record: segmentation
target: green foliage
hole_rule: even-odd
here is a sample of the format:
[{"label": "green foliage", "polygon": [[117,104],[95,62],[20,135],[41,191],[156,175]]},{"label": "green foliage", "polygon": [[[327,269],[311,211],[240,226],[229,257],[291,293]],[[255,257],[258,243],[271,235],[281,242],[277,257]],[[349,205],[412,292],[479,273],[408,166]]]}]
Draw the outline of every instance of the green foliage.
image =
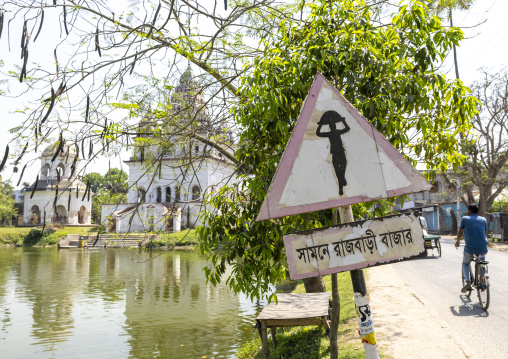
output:
[{"label": "green foliage", "polygon": [[162,248],[178,247],[185,246],[196,246],[199,244],[199,240],[196,234],[196,229],[191,229],[193,230],[182,231],[175,233],[158,233],[158,238],[160,239],[149,241],[145,244],[145,248],[151,248],[155,249]]},{"label": "green foliage", "polygon": [[103,176],[96,172],[89,173],[83,176],[82,181],[86,183],[90,181],[91,185],[91,189],[94,194],[92,198],[92,204],[91,215],[92,223],[99,223],[101,216],[101,208],[102,204],[127,203],[128,181],[128,174],[121,169],[111,168]]},{"label": "green foliage", "polygon": [[207,201],[216,210],[203,213],[203,219],[209,226],[198,229],[201,239],[200,250],[209,256],[210,264],[205,270],[208,280],[214,284],[220,281],[228,264],[234,268],[225,281],[233,290],[245,292],[254,297],[261,296],[268,291],[268,286],[285,278],[286,266],[282,236],[289,232],[318,227],[331,223],[323,220],[319,215],[301,215],[282,218],[272,221],[254,222],[316,73],[321,72],[413,165],[418,160],[425,161],[429,169],[444,169],[458,166],[462,158],[457,149],[457,134],[468,131],[472,117],[476,112],[477,101],[460,81],[449,81],[435,70],[434,64],[443,60],[449,50],[464,37],[459,29],[442,27],[439,18],[432,16],[422,3],[413,1],[401,6],[388,26],[381,27],[374,21],[373,11],[360,0],[348,0],[332,3],[323,0],[310,3],[310,14],[305,22],[289,21],[282,22],[277,33],[264,40],[265,49],[263,54],[255,59],[252,74],[241,79],[239,91],[240,101],[232,110],[235,120],[241,129],[240,146],[235,155],[239,161],[253,170],[237,184],[222,187],[218,195],[207,197]]},{"label": "green foliage", "polygon": [[[276,350],[270,345],[271,357],[276,358],[328,358],[330,353],[329,344],[329,339],[322,328],[310,326],[308,327],[294,327],[287,331],[277,334],[278,347]],[[355,309],[353,297],[353,291],[349,272],[338,273],[338,282],[340,297],[340,322],[338,339],[339,347],[339,358],[349,359],[356,358],[364,358],[364,354],[363,350],[357,350],[361,345],[361,341],[354,333],[357,329],[357,323],[354,319],[355,315]],[[240,359],[253,358],[264,358],[261,348],[261,341],[256,339],[241,346],[235,355]],[[331,291],[331,285],[330,274],[324,278],[327,291]],[[300,293],[305,292],[303,284],[299,284],[293,292]],[[346,340],[352,336],[355,338],[355,343],[350,343]]]},{"label": "green foliage", "polygon": [[15,201],[12,197],[14,193],[13,189],[9,181],[3,182],[0,176],[0,178],[0,226],[5,226],[10,224],[11,218],[17,214],[17,210],[14,207]]},{"label": "green foliage", "polygon": [[[23,241],[23,245],[28,246],[41,245],[44,238],[49,236],[56,232],[55,231],[55,230],[51,228],[47,228],[43,231],[42,229],[34,228],[32,228],[28,234],[24,237]],[[46,240],[45,243],[49,244],[53,244],[55,243],[50,243],[51,241]]]}]

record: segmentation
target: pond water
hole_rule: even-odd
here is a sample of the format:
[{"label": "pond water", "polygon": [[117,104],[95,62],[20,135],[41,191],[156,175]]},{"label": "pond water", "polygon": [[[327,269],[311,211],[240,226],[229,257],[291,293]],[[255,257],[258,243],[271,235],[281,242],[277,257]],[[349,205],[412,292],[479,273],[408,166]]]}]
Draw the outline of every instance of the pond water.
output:
[{"label": "pond water", "polygon": [[252,327],[255,316],[267,302],[253,303],[243,295],[236,295],[224,285],[216,287],[206,283],[202,269],[206,264],[206,259],[197,253],[188,251],[168,252],[146,262],[138,263],[149,258],[148,253],[120,249],[62,250],[51,248],[0,248],[0,358],[7,358],[209,358],[233,358],[237,348],[243,343],[256,337]]}]

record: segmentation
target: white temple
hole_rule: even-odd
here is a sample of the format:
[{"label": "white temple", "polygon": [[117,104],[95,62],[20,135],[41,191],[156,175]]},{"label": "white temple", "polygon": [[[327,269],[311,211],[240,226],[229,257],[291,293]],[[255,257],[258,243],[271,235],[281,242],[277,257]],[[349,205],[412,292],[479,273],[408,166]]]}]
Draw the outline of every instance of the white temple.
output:
[{"label": "white temple", "polygon": [[[55,143],[44,150],[40,158],[41,168],[39,179],[23,190],[24,200],[23,225],[60,224],[85,225],[91,223],[91,201],[93,193],[84,197],[86,185],[76,177],[80,160],[76,157],[76,153],[68,146],[64,146],[59,155],[52,161],[59,143]],[[73,162],[75,166],[74,174],[72,172]]]},{"label": "white temple", "polygon": [[[143,158],[139,152],[125,162],[129,168],[129,191],[127,204],[107,204],[102,206],[101,221],[110,233],[121,233],[155,231],[172,232],[180,231],[181,227],[192,228],[202,224],[199,214],[203,209],[203,194],[215,192],[225,184],[236,180],[235,166],[218,151],[195,139],[183,143],[173,143],[170,150],[162,151],[154,145],[149,155],[156,158],[162,155],[160,171],[147,173]],[[189,66],[183,74],[171,97],[173,111],[193,116],[193,121],[181,121],[187,123],[194,123],[199,127],[209,132],[213,128],[202,94],[197,93],[199,87]],[[148,117],[141,121],[140,128],[150,128],[152,119]],[[218,133],[231,139],[231,133],[223,129],[216,129]],[[182,103],[192,103],[192,109],[182,111]]]}]

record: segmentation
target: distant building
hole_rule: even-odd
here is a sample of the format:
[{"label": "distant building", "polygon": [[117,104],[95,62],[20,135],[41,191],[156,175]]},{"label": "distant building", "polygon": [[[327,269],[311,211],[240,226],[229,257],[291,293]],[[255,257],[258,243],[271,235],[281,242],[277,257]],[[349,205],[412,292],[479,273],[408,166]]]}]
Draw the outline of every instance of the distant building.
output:
[{"label": "distant building", "polygon": [[[196,139],[183,143],[177,143],[168,151],[162,151],[156,147],[150,149],[152,157],[161,157],[161,167],[158,173],[147,173],[140,153],[135,153],[129,160],[125,161],[129,168],[129,191],[127,204],[102,204],[101,221],[109,232],[123,233],[151,231],[180,231],[181,227],[192,228],[202,224],[199,214],[203,211],[203,196],[207,193],[213,193],[225,184],[236,180],[235,167],[223,154]],[[171,96],[171,101],[174,111],[180,111],[182,104],[192,102],[192,109],[184,113],[193,114],[197,129],[202,128],[204,138],[213,130],[222,136],[229,137],[232,143],[232,136],[226,129],[213,127],[208,113],[203,95],[198,93],[199,87],[189,66],[182,75],[178,85]],[[148,116],[139,123],[141,129],[150,129],[154,119]]]},{"label": "distant building", "polygon": [[[23,216],[23,225],[30,225],[55,224],[70,224],[74,225],[91,223],[91,193],[83,198],[87,186],[74,175],[78,172],[79,160],[74,151],[68,146],[64,146],[63,149],[53,162],[52,158],[57,150],[57,142],[44,150],[40,158],[41,168],[38,181],[33,182],[30,186],[23,189],[21,193],[24,197]],[[71,169],[74,162],[76,167],[73,174]]]}]

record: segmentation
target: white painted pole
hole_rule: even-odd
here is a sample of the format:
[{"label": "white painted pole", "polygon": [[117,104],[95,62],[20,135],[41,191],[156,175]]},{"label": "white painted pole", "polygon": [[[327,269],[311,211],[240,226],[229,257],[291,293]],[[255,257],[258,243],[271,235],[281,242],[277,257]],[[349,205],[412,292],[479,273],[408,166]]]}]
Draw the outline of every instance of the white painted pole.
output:
[{"label": "white painted pole", "polygon": [[459,177],[457,177],[456,182],[457,201],[457,231],[458,231],[460,224],[461,218],[461,214],[460,187],[460,181]]},{"label": "white painted pole", "polygon": [[[362,269],[359,269],[350,271],[354,293],[355,309],[359,325],[359,331],[364,349],[366,359],[379,359],[377,344],[375,337],[374,327],[370,308],[366,285]],[[349,204],[349,206],[339,208],[339,212],[342,224],[355,221],[354,220],[352,208]]]}]

